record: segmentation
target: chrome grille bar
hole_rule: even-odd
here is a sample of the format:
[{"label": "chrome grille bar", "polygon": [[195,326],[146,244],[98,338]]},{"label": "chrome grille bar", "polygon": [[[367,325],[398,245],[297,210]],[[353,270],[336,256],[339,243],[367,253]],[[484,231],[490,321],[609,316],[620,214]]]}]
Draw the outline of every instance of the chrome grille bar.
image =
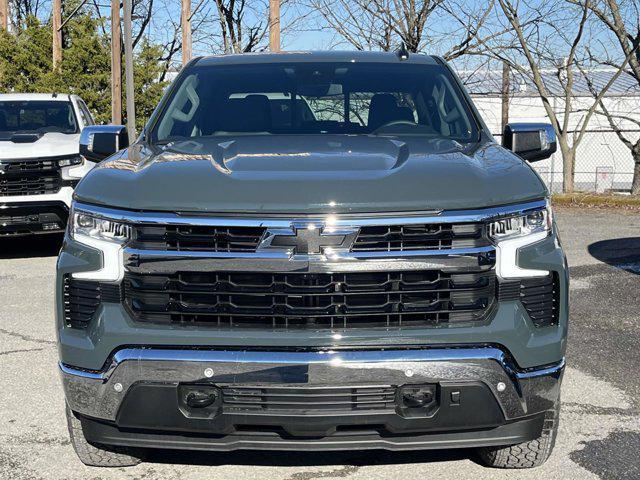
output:
[{"label": "chrome grille bar", "polygon": [[466,271],[492,268],[495,264],[495,250],[493,246],[475,248],[425,251],[418,250],[383,252],[338,252],[329,257],[324,255],[293,255],[288,251],[258,252],[254,253],[150,251],[125,248],[124,253],[125,269],[135,273],[170,273],[178,271],[254,271],[287,272],[305,271],[310,272],[343,272],[403,270],[419,270]]}]

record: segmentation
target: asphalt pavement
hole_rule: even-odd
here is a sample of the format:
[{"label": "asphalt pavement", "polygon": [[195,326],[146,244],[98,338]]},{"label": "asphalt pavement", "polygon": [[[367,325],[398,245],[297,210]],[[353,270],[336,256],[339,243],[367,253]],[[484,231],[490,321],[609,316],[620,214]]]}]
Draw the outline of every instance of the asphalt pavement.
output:
[{"label": "asphalt pavement", "polygon": [[67,436],[63,395],[58,375],[53,314],[53,287],[59,238],[43,237],[0,240],[0,479],[270,479],[306,480],[319,479],[532,479],[640,479],[640,215],[610,210],[593,212],[562,208],[556,214],[571,268],[571,323],[559,437],[553,455],[542,468],[524,471],[504,471],[488,469],[478,464],[470,450],[448,450],[405,453],[375,452],[322,453],[318,452],[281,453],[248,451],[229,453],[155,452],[141,466],[115,469],[97,469],[83,466],[75,456]]}]

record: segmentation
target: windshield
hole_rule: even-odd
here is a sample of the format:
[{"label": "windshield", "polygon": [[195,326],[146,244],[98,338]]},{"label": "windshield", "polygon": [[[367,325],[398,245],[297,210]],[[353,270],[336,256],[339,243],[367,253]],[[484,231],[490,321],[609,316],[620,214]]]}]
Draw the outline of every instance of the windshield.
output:
[{"label": "windshield", "polygon": [[15,134],[25,133],[30,134],[35,134],[53,132],[68,134],[74,134],[78,132],[78,128],[74,112],[70,102],[58,101],[0,101],[0,139],[7,140]]},{"label": "windshield", "polygon": [[477,140],[478,132],[473,116],[449,71],[444,66],[389,63],[328,63],[259,64],[224,66],[197,66],[192,73],[178,80],[150,134],[150,141],[164,143],[191,138],[236,135],[344,134],[357,135],[414,135],[468,142]]}]

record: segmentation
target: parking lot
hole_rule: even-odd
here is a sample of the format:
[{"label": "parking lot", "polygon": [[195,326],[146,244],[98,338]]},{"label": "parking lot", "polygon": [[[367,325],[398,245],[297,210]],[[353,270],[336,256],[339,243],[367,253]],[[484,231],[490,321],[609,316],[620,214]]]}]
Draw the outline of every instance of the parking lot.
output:
[{"label": "parking lot", "polygon": [[560,431],[554,454],[544,467],[536,470],[512,472],[489,470],[476,463],[471,451],[455,450],[402,453],[376,452],[318,453],[311,452],[289,453],[258,452],[210,453],[154,452],[145,464],[132,468],[108,470],[84,467],[76,457],[69,442],[64,417],[64,402],[57,371],[53,310],[53,289],[58,238],[4,239],[0,246],[0,479],[168,478],[193,479],[281,479],[302,480],[344,478],[355,479],[435,478],[513,479],[640,479],[640,236],[640,214],[606,210],[590,212],[561,208],[556,214],[571,268],[571,322]]}]

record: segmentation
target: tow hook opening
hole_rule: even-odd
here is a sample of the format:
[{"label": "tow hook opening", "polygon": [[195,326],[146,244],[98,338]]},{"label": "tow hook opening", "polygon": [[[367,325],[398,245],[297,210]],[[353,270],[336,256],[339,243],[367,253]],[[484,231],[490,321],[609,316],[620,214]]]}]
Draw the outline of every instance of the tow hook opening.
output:
[{"label": "tow hook opening", "polygon": [[188,384],[180,384],[178,388],[178,401],[181,409],[186,416],[191,417],[209,417],[217,414],[221,406],[222,400],[221,390],[216,385]]},{"label": "tow hook opening", "polygon": [[209,392],[199,391],[192,391],[187,394],[185,401],[188,406],[194,408],[204,408],[209,406],[213,404],[216,400],[218,396],[217,392],[213,391]]},{"label": "tow hook opening", "polygon": [[434,414],[438,407],[438,387],[434,384],[419,384],[417,385],[404,385],[398,389],[397,404],[401,414],[405,416],[429,416]]}]

